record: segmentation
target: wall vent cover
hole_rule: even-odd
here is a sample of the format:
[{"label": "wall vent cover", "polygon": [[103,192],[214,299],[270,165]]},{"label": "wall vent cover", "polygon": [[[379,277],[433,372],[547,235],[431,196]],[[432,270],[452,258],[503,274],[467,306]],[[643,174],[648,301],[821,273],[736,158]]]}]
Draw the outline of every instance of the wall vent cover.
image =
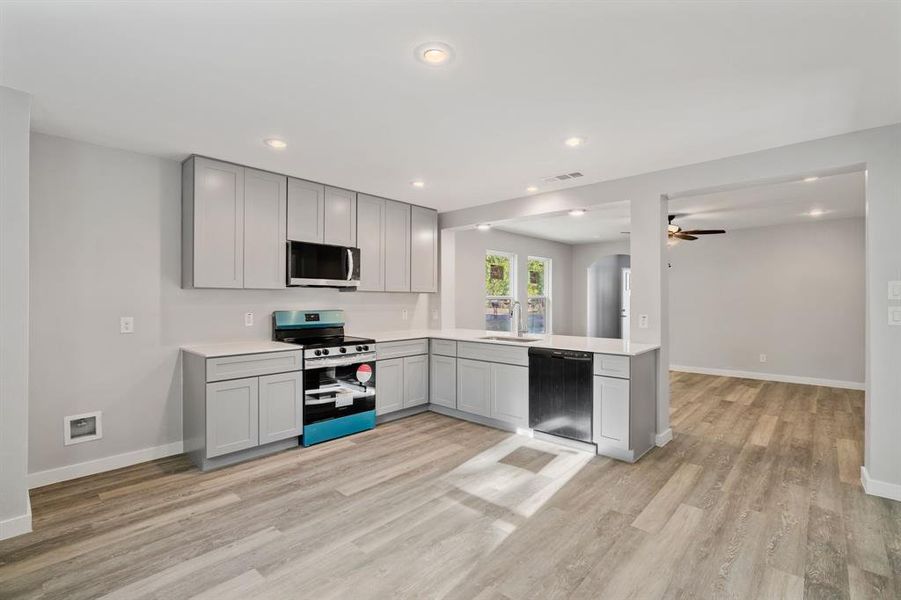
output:
[{"label": "wall vent cover", "polygon": [[94,412],[68,416],[64,417],[64,445],[70,445],[102,438],[102,411]]}]

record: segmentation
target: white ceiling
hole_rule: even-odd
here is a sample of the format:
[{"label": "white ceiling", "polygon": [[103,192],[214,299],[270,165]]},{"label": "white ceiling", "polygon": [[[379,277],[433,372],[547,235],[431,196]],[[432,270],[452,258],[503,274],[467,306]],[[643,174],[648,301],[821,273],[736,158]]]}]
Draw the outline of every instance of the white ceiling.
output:
[{"label": "white ceiling", "polygon": [[[865,213],[865,175],[861,171],[822,177],[813,182],[795,181],[753,186],[712,193],[681,197],[669,201],[669,213],[678,215],[673,222],[685,229],[723,229],[727,231],[746,228],[844,218],[863,217]],[[590,208],[583,216],[575,217],[565,213],[504,222],[494,225],[497,229],[571,244],[601,242],[628,239],[622,232],[630,229],[630,202],[617,202]],[[814,210],[822,211],[821,215],[815,217],[808,214]]]},{"label": "white ceiling", "polygon": [[[544,176],[581,170],[578,185],[787,144],[901,121],[901,3],[895,2],[609,2],[599,3],[217,2],[31,2],[0,4],[0,82],[34,94],[34,130],[174,158],[196,152],[447,210],[524,195],[524,188]],[[413,48],[431,39],[447,42],[456,50],[456,60],[446,68],[428,68],[413,59]],[[264,137],[282,136],[290,146],[280,153],[261,145]],[[588,137],[582,148],[566,148],[561,141],[571,135]],[[412,189],[409,182],[421,177],[426,188]]]}]

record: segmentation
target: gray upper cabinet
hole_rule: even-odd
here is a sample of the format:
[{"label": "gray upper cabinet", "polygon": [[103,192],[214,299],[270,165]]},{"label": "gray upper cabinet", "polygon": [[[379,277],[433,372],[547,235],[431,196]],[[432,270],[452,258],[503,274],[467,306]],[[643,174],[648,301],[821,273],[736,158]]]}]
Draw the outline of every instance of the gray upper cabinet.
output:
[{"label": "gray upper cabinet", "polygon": [[384,239],[385,257],[385,290],[393,292],[410,292],[410,251],[411,231],[410,227],[411,205],[393,201],[386,201],[385,216],[385,235]]},{"label": "gray upper cabinet", "polygon": [[411,206],[411,267],[410,271],[411,291],[416,292],[437,292],[438,284],[438,224],[437,211],[417,206]]},{"label": "gray upper cabinet", "polygon": [[286,287],[286,228],[287,178],[282,175],[245,168],[244,173],[244,287],[259,289],[280,289]]},{"label": "gray upper cabinet", "polygon": [[201,288],[242,288],[244,284],[244,167],[200,157],[190,157],[183,165],[183,286]]},{"label": "gray upper cabinet", "polygon": [[361,291],[385,291],[385,220],[386,200],[360,193],[357,199],[357,240],[360,251],[360,284],[357,289]]},{"label": "gray upper cabinet", "polygon": [[356,192],[338,188],[325,187],[324,198],[324,244],[355,247],[357,242],[357,196]]},{"label": "gray upper cabinet", "polygon": [[325,207],[324,209],[325,185],[294,178],[288,178],[287,213],[287,240],[316,243],[323,243],[324,239]]}]

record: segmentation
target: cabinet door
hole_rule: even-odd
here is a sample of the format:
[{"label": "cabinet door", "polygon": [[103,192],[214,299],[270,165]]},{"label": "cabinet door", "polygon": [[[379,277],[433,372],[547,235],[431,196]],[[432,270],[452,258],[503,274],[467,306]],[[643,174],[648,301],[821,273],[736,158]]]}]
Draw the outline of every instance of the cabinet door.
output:
[{"label": "cabinet door", "polygon": [[411,292],[437,292],[438,282],[438,226],[437,211],[416,206],[411,206]]},{"label": "cabinet door", "polygon": [[376,362],[376,414],[381,415],[396,411],[403,408],[404,393],[403,358],[395,358],[397,359],[381,360]]},{"label": "cabinet door", "polygon": [[404,377],[404,399],[403,404],[404,408],[426,404],[429,400],[429,388],[428,355],[417,355],[403,358],[404,365],[403,369]]},{"label": "cabinet door", "polygon": [[490,417],[507,422],[523,428],[528,427],[529,419],[529,378],[528,367],[517,366],[495,363],[491,363],[491,392]]},{"label": "cabinet door", "polygon": [[280,374],[261,376],[259,380],[259,443],[263,444],[301,435],[303,424],[302,414],[303,408],[303,381],[301,372],[290,372]]},{"label": "cabinet door", "polygon": [[360,249],[360,284],[357,291],[385,291],[385,273],[384,269],[385,261],[384,243],[385,225],[385,200],[364,194],[358,194],[357,205],[357,244]]},{"label": "cabinet door", "polygon": [[286,287],[286,239],[287,177],[276,174],[245,168],[244,183],[244,287],[259,289],[280,289]]},{"label": "cabinet door", "polygon": [[456,395],[456,368],[457,359],[452,357],[437,355],[431,355],[430,360],[430,403],[452,408],[457,408]]},{"label": "cabinet door", "polygon": [[324,243],[332,245],[355,247],[357,240],[357,196],[355,192],[338,188],[326,187],[324,198]]},{"label": "cabinet door", "polygon": [[193,230],[193,286],[197,288],[243,288],[244,211],[244,167],[197,157],[194,159]]},{"label": "cabinet door", "polygon": [[630,397],[630,384],[629,380],[605,377],[594,376],[594,413],[595,425],[593,434],[596,442],[617,443],[625,449],[629,449]]},{"label": "cabinet door", "polygon": [[206,384],[206,457],[209,458],[257,446],[259,441],[259,381],[256,377]]},{"label": "cabinet door", "polygon": [[491,363],[462,359],[457,359],[457,408],[462,411],[484,416],[490,416],[491,372]]},{"label": "cabinet door", "polygon": [[410,292],[410,223],[411,209],[410,205],[392,201],[386,201],[385,252],[385,291],[391,291]]},{"label": "cabinet door", "polygon": [[318,243],[323,243],[324,211],[324,185],[293,178],[288,178],[287,212],[287,236],[288,240]]}]

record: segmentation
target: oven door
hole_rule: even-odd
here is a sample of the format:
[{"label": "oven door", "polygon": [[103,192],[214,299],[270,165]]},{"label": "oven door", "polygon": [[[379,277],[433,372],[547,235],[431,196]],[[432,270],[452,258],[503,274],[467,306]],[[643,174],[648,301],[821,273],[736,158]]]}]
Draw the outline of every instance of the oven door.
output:
[{"label": "oven door", "polygon": [[287,286],[335,287],[355,287],[359,286],[360,260],[360,250],[356,248],[303,242],[289,241],[287,247],[287,263],[288,267]]},{"label": "oven door", "polygon": [[351,364],[308,369],[304,373],[304,410],[303,417],[305,426],[333,419],[375,410],[375,360]]}]

